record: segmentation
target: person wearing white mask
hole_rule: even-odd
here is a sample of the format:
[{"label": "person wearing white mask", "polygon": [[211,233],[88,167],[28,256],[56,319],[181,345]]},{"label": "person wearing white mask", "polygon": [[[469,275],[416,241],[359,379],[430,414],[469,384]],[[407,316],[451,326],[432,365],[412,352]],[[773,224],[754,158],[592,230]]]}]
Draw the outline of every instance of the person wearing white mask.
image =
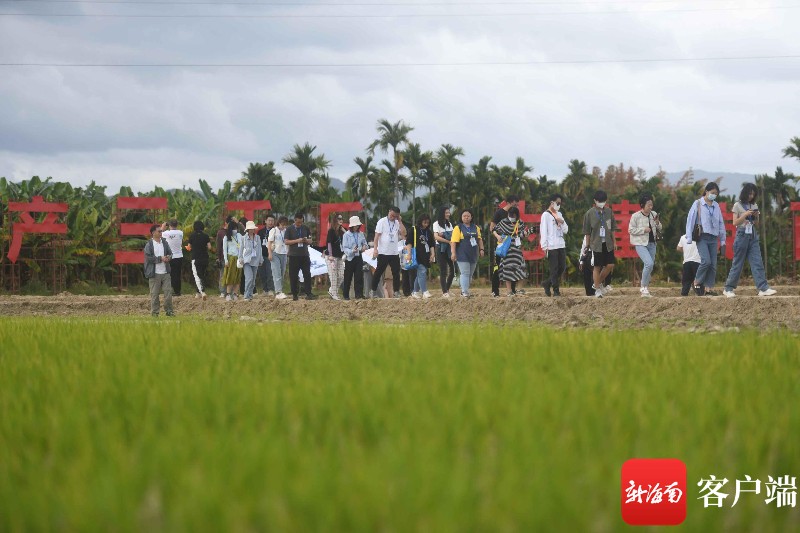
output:
[{"label": "person wearing white mask", "polygon": [[566,253],[564,235],[568,233],[568,225],[560,212],[563,197],[556,193],[550,197],[549,207],[542,215],[540,227],[540,246],[547,256],[550,270],[550,278],[542,283],[546,296],[551,296],[551,287],[553,296],[560,296],[560,280],[566,269]]},{"label": "person wearing white mask", "polygon": [[599,190],[594,193],[594,206],[588,210],[584,216],[583,227],[583,233],[587,237],[588,243],[593,255],[593,276],[595,297],[601,298],[609,291],[604,286],[604,282],[615,266],[615,253],[616,248],[615,233],[617,228],[612,209],[607,204],[607,195],[605,191]]},{"label": "person wearing white mask", "polygon": [[246,231],[240,241],[240,246],[238,252],[238,258],[243,267],[245,283],[244,301],[252,301],[256,282],[257,273],[264,260],[260,236],[256,233],[258,229],[256,225],[253,221],[246,222]]},{"label": "person wearing white mask", "polygon": [[697,295],[718,296],[711,289],[715,286],[718,245],[718,240],[723,248],[726,243],[726,230],[720,207],[715,200],[719,192],[719,186],[714,182],[710,182],[706,185],[704,196],[693,203],[688,215],[685,235],[687,244],[691,244],[696,238],[697,248],[701,258],[701,264],[697,271],[693,286]]}]

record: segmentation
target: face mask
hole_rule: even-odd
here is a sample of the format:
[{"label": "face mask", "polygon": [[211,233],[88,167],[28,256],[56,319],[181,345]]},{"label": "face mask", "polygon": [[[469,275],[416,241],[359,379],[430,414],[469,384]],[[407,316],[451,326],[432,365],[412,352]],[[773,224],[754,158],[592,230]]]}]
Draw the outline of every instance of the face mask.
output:
[{"label": "face mask", "polygon": [[708,199],[712,201],[714,201],[716,199],[717,195],[713,193],[709,193],[708,195]]},{"label": "face mask", "polygon": [[606,203],[607,202],[599,202],[596,204],[598,208],[603,209],[605,207]]},{"label": "face mask", "polygon": [[553,204],[553,208],[556,212],[560,211],[561,204]]},{"label": "face mask", "polygon": [[509,221],[512,223],[515,223],[517,219],[515,218],[513,218],[509,217]]}]

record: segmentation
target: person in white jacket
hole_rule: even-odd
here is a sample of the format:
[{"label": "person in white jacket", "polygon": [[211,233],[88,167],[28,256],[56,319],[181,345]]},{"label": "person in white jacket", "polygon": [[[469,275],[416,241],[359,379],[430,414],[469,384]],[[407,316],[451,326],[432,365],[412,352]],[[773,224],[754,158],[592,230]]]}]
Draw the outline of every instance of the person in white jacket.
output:
[{"label": "person in white jacket", "polygon": [[656,243],[660,237],[662,226],[657,213],[653,209],[653,199],[650,193],[642,193],[639,203],[642,210],[633,214],[630,220],[628,229],[631,245],[633,245],[643,262],[643,267],[640,292],[642,297],[651,297],[649,286],[656,256]]},{"label": "person in white jacket", "polygon": [[568,225],[559,210],[564,199],[560,194],[556,193],[551,196],[548,209],[542,214],[540,226],[540,244],[548,259],[551,277],[542,283],[546,295],[551,297],[551,288],[553,296],[560,296],[560,280],[566,268],[566,253],[564,235],[568,233]]}]

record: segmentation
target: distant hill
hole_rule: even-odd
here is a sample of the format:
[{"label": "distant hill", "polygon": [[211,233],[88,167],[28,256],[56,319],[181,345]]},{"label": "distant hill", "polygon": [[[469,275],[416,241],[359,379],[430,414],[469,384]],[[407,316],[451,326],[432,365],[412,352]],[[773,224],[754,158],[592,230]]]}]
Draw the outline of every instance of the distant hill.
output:
[{"label": "distant hill", "polygon": [[343,181],[336,178],[331,177],[331,186],[340,193],[346,190],[346,183]]},{"label": "distant hill", "polygon": [[[692,169],[695,181],[703,180],[716,181],[720,177],[724,178],[720,182],[721,192],[727,195],[738,194],[744,182],[755,182],[755,175],[751,174],[730,172],[713,172],[697,169]],[[666,175],[667,179],[672,185],[679,181],[686,171],[679,172],[668,172]]]}]

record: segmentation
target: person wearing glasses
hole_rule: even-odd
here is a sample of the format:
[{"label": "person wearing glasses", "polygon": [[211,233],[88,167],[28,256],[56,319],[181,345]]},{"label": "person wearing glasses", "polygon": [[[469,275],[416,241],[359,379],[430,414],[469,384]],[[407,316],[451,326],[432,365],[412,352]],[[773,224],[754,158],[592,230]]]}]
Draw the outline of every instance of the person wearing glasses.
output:
[{"label": "person wearing glasses", "polygon": [[344,264],[342,248],[342,242],[345,232],[343,225],[343,215],[334,213],[331,217],[330,227],[327,233],[327,253],[326,260],[330,282],[329,295],[334,300],[339,300],[338,291],[343,279],[344,271]]}]

